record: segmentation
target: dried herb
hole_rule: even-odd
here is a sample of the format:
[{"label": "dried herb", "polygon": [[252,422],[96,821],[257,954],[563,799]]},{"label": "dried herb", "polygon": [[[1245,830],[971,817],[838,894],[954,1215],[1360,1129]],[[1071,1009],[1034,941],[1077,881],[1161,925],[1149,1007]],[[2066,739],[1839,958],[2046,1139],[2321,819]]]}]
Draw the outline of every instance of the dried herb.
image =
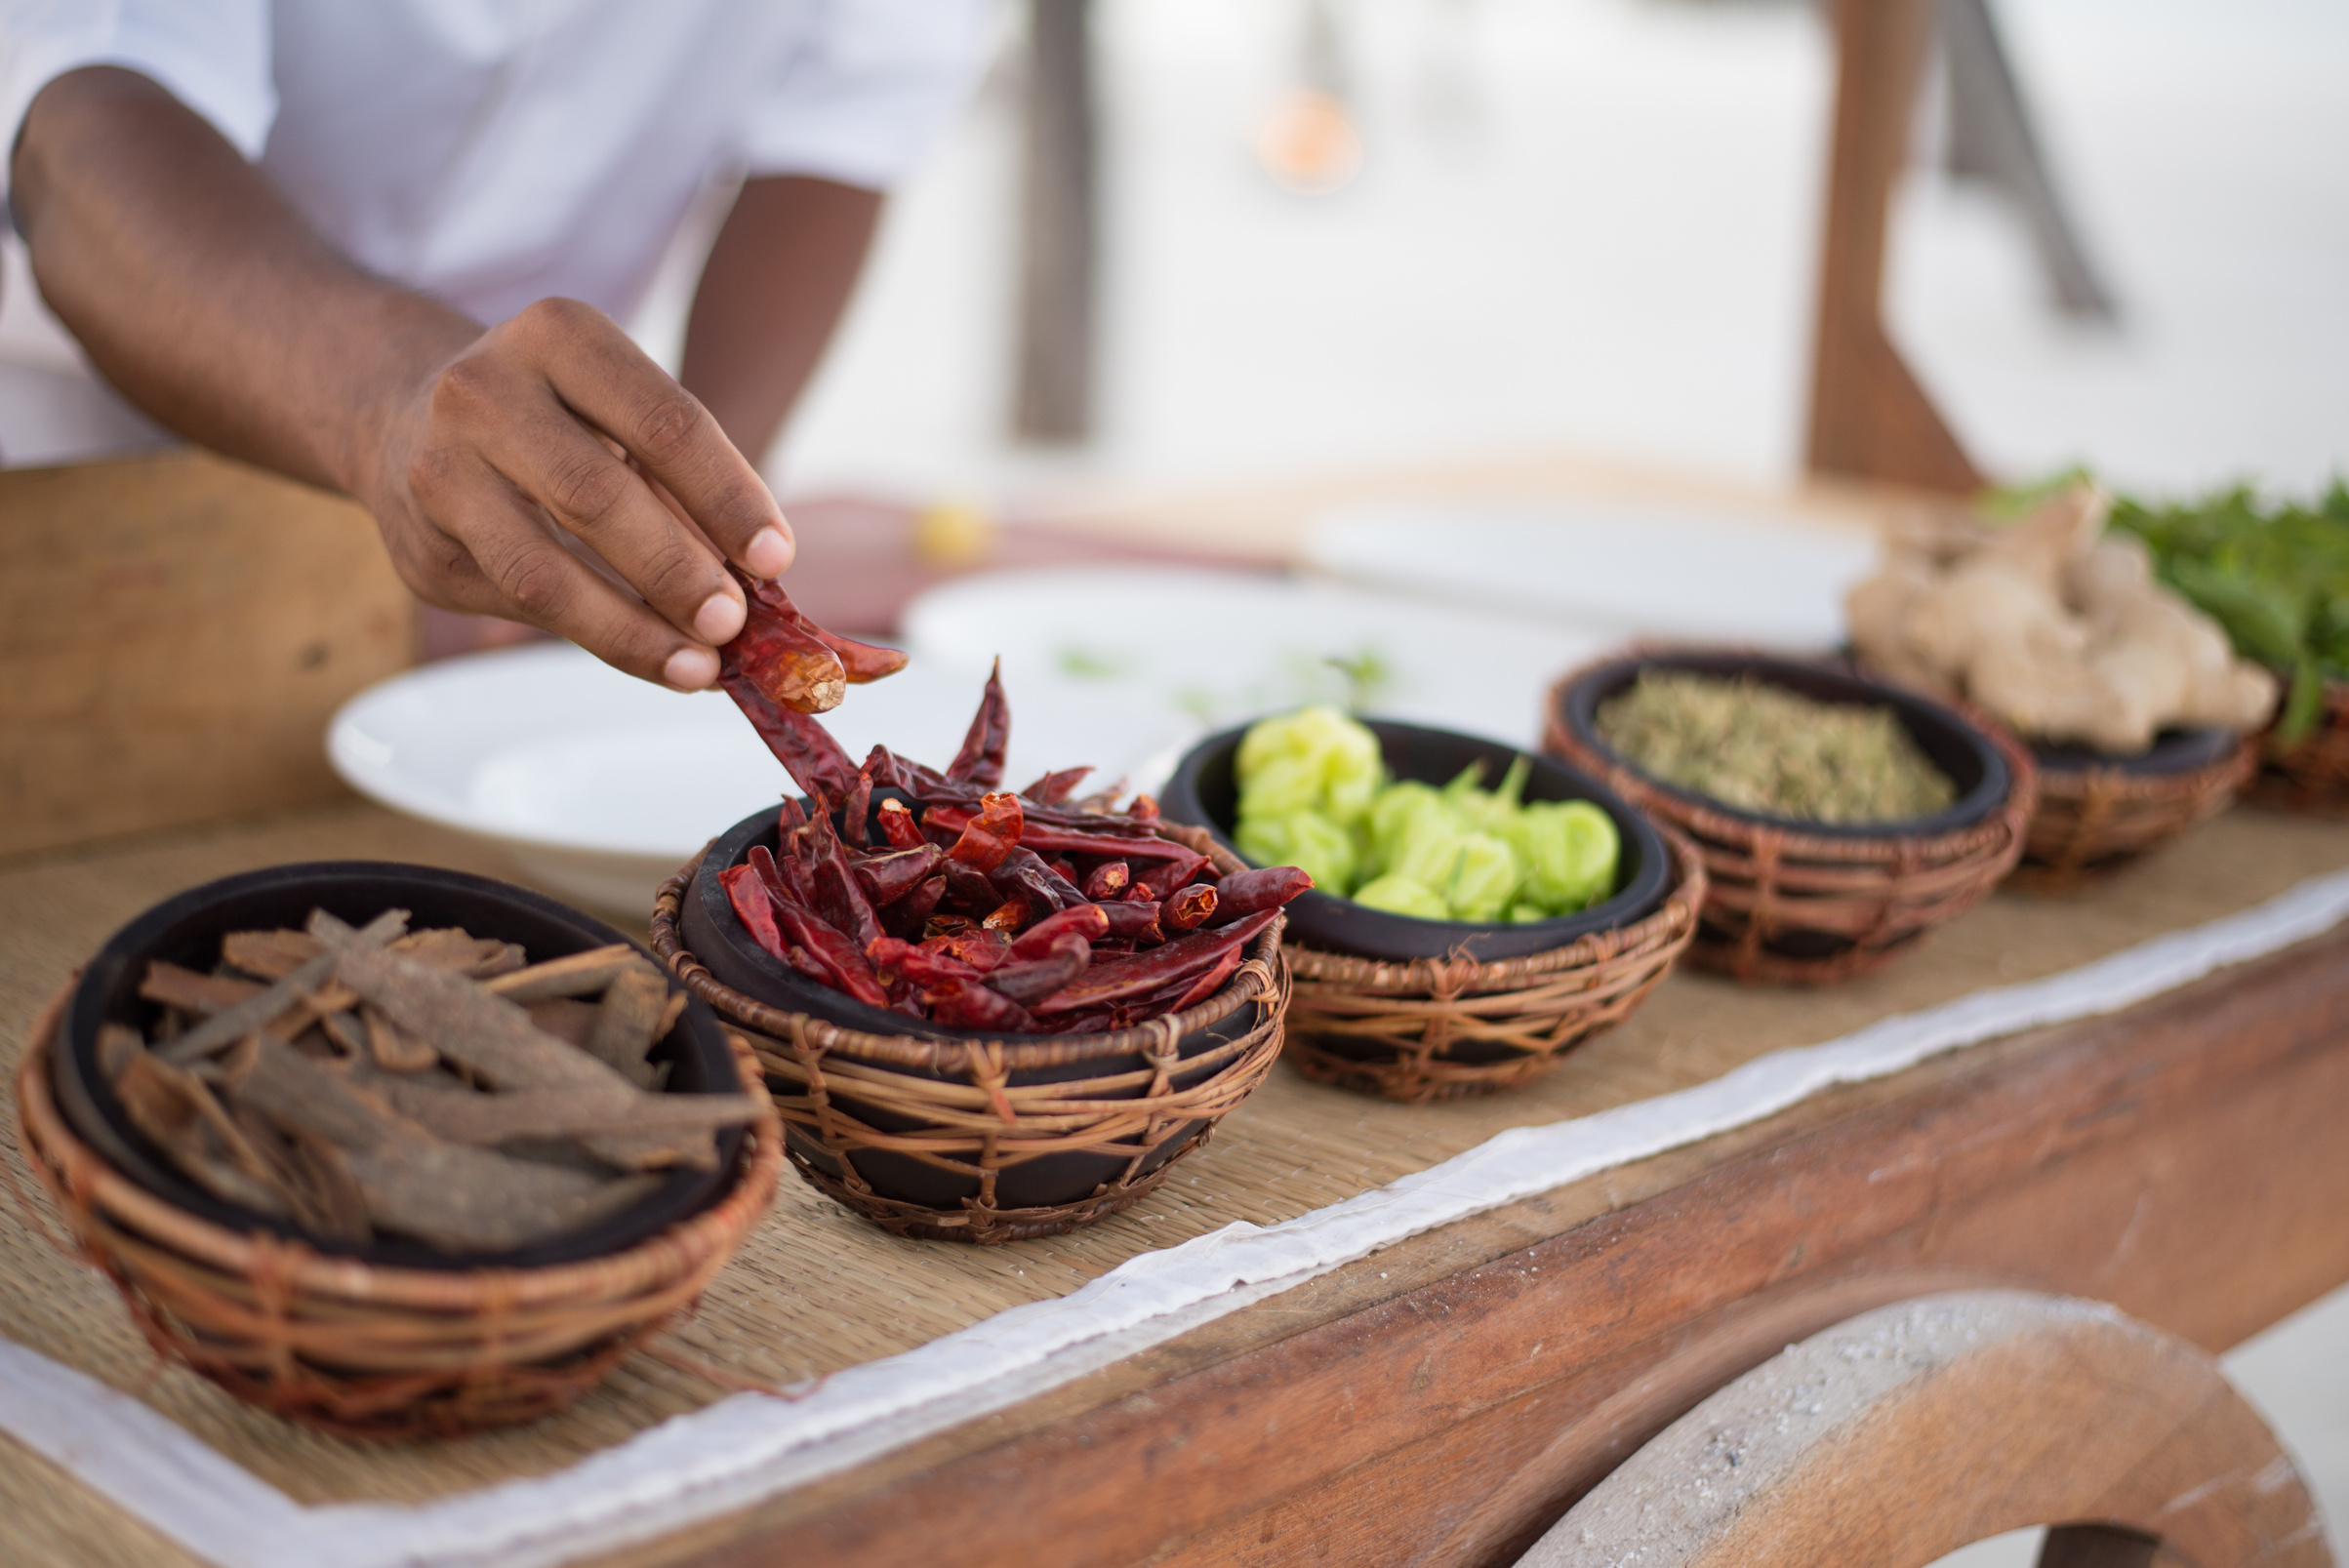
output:
[{"label": "dried herb", "polygon": [[1820,703],[1747,674],[1734,679],[1649,668],[1628,689],[1600,704],[1596,726],[1606,743],[1639,768],[1668,783],[1742,810],[1838,824],[1892,822],[1931,815],[1948,807],[1956,797],[1953,783],[1928,760],[1889,706]]}]

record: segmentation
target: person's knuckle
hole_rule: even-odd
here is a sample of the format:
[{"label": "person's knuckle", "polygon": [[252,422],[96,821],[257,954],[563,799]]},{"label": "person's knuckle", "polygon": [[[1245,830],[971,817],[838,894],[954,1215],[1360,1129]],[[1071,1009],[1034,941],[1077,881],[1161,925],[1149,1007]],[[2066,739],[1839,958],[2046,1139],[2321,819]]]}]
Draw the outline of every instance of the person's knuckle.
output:
[{"label": "person's knuckle", "polygon": [[412,494],[428,503],[446,499],[454,490],[456,483],[457,458],[452,448],[437,442],[425,442],[418,446],[409,456],[405,471],[407,485]]},{"label": "person's knuckle", "polygon": [[497,405],[497,373],[485,355],[466,353],[446,364],[433,379],[429,396],[430,411],[436,420],[466,421]]},{"label": "person's knuckle", "polygon": [[621,505],[632,481],[627,471],[597,449],[570,453],[555,462],[547,474],[546,499],[560,515],[589,526],[605,520]]},{"label": "person's knuckle", "polygon": [[537,546],[516,552],[503,563],[496,583],[506,599],[534,622],[547,621],[562,612],[570,597],[570,578],[564,557],[551,546]]},{"label": "person's knuckle", "polygon": [[703,410],[697,400],[680,386],[661,390],[646,399],[635,420],[633,448],[643,459],[657,466],[672,463],[692,453],[702,432]]}]

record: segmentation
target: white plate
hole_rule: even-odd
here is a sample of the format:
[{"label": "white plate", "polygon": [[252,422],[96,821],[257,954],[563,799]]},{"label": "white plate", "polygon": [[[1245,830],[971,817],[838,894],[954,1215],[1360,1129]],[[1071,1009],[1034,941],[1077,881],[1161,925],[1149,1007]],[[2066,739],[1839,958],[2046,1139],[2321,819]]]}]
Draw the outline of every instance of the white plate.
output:
[{"label": "white plate", "polygon": [[[1595,654],[1602,640],[1586,631],[1315,581],[1162,567],[1073,567],[989,574],[956,580],[917,597],[903,618],[908,643],[919,658],[977,668],[1000,653],[1018,740],[1027,714],[1049,714],[1054,729],[1076,723],[1092,749],[1073,751],[1067,761],[1148,755],[1132,778],[1136,787],[1156,788],[1189,744],[1210,730],[1309,701],[1359,701],[1363,710],[1532,746],[1539,742],[1543,694],[1558,674]],[[1332,660],[1376,666],[1357,692]]]},{"label": "white plate", "polygon": [[1368,585],[1562,620],[1616,636],[1656,636],[1737,642],[1793,650],[1824,649],[1843,641],[1843,595],[1874,571],[1881,550],[1873,534],[1855,524],[1768,513],[1644,506],[1462,503],[1355,507],[1318,519],[1309,531],[1305,559],[1316,569]]},{"label": "white plate", "polygon": [[[559,893],[609,910],[644,917],[658,884],[716,833],[784,794],[789,779],[747,721],[721,693],[679,695],[626,676],[569,645],[541,645],[443,661],[382,682],[346,703],[328,729],[328,754],[339,773],[359,791],[396,810],[496,842],[533,878]],[[960,671],[912,668],[886,682],[857,689],[826,723],[860,757],[877,741],[917,758],[952,757],[976,704],[979,686]]]}]

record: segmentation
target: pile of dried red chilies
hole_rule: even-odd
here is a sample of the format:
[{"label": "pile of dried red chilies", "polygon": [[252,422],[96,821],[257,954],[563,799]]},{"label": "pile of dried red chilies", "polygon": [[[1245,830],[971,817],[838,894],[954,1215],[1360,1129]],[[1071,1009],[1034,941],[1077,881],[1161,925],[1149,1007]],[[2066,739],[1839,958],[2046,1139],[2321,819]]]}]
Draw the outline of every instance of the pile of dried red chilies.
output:
[{"label": "pile of dried red chilies", "polygon": [[760,845],[720,876],[734,910],[760,945],[806,976],[865,1003],[949,1026],[1024,1033],[1071,1033],[1121,1028],[1196,1004],[1220,989],[1281,905],[1313,885],[1298,867],[1273,867],[1220,875],[1208,858],[1155,832],[1156,806],[1146,795],[1118,814],[1108,795],[1072,799],[1088,767],[1048,774],[1014,794],[1000,789],[1010,718],[998,673],[992,675],[961,749],[943,774],[875,747],[860,768],[809,714],[826,684],[822,654],[838,659],[837,682],[871,680],[903,665],[903,656],[823,633],[770,583],[752,585],[750,624],[724,652],[722,682],[808,798],[784,802],[775,852]]}]

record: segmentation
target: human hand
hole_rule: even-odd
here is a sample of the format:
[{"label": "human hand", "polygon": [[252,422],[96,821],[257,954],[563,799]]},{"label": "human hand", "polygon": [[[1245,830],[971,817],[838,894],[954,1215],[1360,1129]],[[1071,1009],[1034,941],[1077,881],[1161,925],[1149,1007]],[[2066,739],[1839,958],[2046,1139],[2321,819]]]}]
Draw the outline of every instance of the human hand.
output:
[{"label": "human hand", "polygon": [[719,673],[716,648],[745,624],[744,593],[724,569],[729,559],[756,578],[776,578],[792,562],[793,538],[769,490],[703,406],[647,357],[601,312],[576,302],[547,299],[462,343],[442,342],[421,372],[403,375],[385,399],[361,495],[374,511],[395,568],[419,596],[447,608],[521,620],[565,637],[624,671],[684,691],[709,687]]}]

